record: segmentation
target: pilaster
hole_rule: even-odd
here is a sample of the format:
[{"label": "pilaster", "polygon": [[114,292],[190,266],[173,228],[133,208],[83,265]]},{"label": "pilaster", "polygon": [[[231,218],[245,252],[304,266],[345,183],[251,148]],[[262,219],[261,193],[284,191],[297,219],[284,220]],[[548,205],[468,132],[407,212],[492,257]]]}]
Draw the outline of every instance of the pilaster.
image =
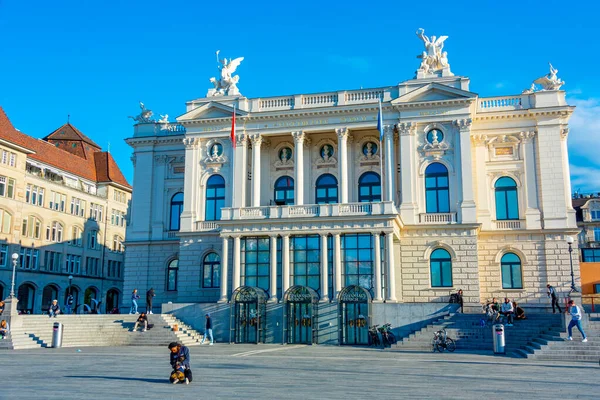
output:
[{"label": "pilaster", "polygon": [[282,281],[283,279],[282,286],[282,297],[285,292],[289,289],[290,285],[290,267],[289,254],[290,250],[289,243],[289,238],[290,240],[289,234],[285,234],[287,235],[282,235]]},{"label": "pilaster", "polygon": [[453,124],[459,129],[460,155],[461,187],[461,200],[460,204],[461,214],[461,223],[477,223],[476,206],[474,199],[473,172],[471,141],[471,129],[472,119],[466,119],[454,120]]},{"label": "pilaster", "polygon": [[233,286],[232,291],[240,287],[241,277],[241,260],[240,255],[241,239],[239,235],[235,235],[237,236],[233,236],[234,240],[233,264]]},{"label": "pilaster", "polygon": [[524,170],[525,180],[523,186],[526,203],[525,216],[527,229],[541,229],[541,216],[539,208],[537,186],[537,179],[535,165],[536,164],[534,147],[535,131],[530,131],[528,132],[522,132],[519,134],[523,147]]},{"label": "pilaster", "polygon": [[234,150],[234,158],[235,158],[233,166],[234,168],[233,172],[234,180],[233,184],[234,186],[234,190],[232,190],[232,202],[234,208],[239,208],[246,207],[247,179],[247,166],[248,136],[245,132],[236,134],[236,146]]},{"label": "pilaster", "polygon": [[249,136],[252,143],[252,156],[253,154],[252,163],[252,198],[251,207],[260,207],[260,195],[261,167],[260,169],[261,161],[261,147],[263,139],[260,133],[256,133]]},{"label": "pilaster", "polygon": [[416,169],[416,162],[415,158],[416,152],[415,142],[416,124],[409,122],[401,122],[397,124],[399,137],[401,174],[401,194],[400,213],[403,223],[409,225],[413,225],[417,223],[417,206],[415,185]]},{"label": "pilaster", "polygon": [[277,241],[277,236],[273,234],[270,238],[270,295],[269,302],[277,302]]},{"label": "pilaster", "polygon": [[328,283],[328,247],[327,249],[328,241],[328,234],[320,234],[321,246],[320,262],[321,284],[321,302],[329,302]]},{"label": "pilaster", "polygon": [[388,291],[386,299],[386,302],[397,302],[396,296],[395,275],[394,248],[394,236],[393,232],[388,232],[390,233],[386,233],[386,245],[387,273],[387,285]]},{"label": "pilaster", "polygon": [[347,146],[348,136],[349,130],[345,127],[336,129],[336,133],[338,137],[338,145],[339,165],[340,187],[340,203],[348,203],[348,157]]},{"label": "pilaster", "polygon": [[393,139],[394,133],[394,126],[390,125],[384,125],[385,145],[385,180],[381,177],[382,184],[385,182],[384,186],[381,191],[385,190],[384,201],[391,201],[395,203],[394,195],[395,191],[394,183],[395,177],[393,165],[394,165],[394,149],[393,145],[394,141]]},{"label": "pilaster", "polygon": [[296,132],[292,132],[292,137],[294,138],[295,146],[295,161],[294,168],[295,180],[294,184],[295,192],[295,205],[304,205],[304,147],[305,133],[302,131],[298,131]]},{"label": "pilaster", "polygon": [[191,232],[194,227],[194,223],[197,219],[198,190],[199,190],[198,178],[201,174],[200,165],[198,161],[199,157],[199,148],[197,138],[185,137],[183,141],[185,148],[185,163],[184,186],[184,204],[183,211],[180,218],[180,231],[187,232]]},{"label": "pilaster", "polygon": [[485,166],[487,161],[487,151],[488,137],[485,135],[476,135],[472,138],[475,145],[476,170],[477,202],[477,220],[482,226],[483,231],[492,229],[490,205],[489,198],[491,191],[490,184]]},{"label": "pilaster", "polygon": [[375,282],[374,285],[374,292],[375,292],[373,300],[375,302],[383,302],[382,293],[382,282],[381,259],[380,232],[372,232],[374,243],[373,247],[374,271]]},{"label": "pilaster", "polygon": [[334,288],[335,292],[333,295],[334,298],[337,299],[338,295],[342,288],[342,274],[341,267],[342,269],[341,256],[341,238],[339,233],[333,233],[334,241],[334,271],[335,281]]},{"label": "pilaster", "polygon": [[221,275],[220,292],[220,296],[219,303],[227,303],[229,298],[228,281],[228,237],[224,236],[222,239],[221,264]]}]

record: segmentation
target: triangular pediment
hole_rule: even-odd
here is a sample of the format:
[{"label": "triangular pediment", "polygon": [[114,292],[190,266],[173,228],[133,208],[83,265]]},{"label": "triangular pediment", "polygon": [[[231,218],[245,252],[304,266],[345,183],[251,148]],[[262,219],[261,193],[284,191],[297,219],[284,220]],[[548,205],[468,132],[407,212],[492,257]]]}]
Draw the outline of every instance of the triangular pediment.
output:
[{"label": "triangular pediment", "polygon": [[394,104],[409,103],[430,102],[476,99],[477,94],[437,83],[430,83],[412,91],[404,94],[391,102]]},{"label": "triangular pediment", "polygon": [[[233,114],[233,107],[216,102],[209,102],[188,112],[176,118],[178,122],[205,119],[210,119],[231,118]],[[236,109],[236,116],[243,116],[247,114],[247,112]]]}]

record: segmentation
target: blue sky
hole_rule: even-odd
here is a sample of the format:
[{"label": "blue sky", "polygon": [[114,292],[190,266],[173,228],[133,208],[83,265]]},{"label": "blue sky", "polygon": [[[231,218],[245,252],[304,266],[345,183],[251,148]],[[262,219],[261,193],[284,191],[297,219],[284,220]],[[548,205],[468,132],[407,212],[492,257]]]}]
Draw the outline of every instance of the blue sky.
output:
[{"label": "blue sky", "polygon": [[445,45],[454,74],[471,77],[471,90],[483,96],[518,94],[536,78],[548,72],[548,60],[558,68],[570,104],[579,106],[571,121],[570,154],[574,190],[600,192],[600,160],[596,146],[600,137],[600,97],[598,27],[598,3],[590,1],[449,2],[361,1],[328,2],[318,1],[283,2],[115,1],[60,0],[56,2],[0,0],[0,104],[19,130],[36,137],[42,137],[66,122],[69,113],[72,123],[104,148],[111,142],[111,151],[128,179],[132,182],[131,150],[122,140],[132,134],[132,122],[127,116],[137,114],[140,99],[157,115],[167,113],[173,118],[184,113],[186,100],[203,97],[210,86],[208,79],[216,74],[215,50],[220,49],[224,57],[246,57],[238,71],[240,78],[239,88],[246,97],[254,97],[392,85],[413,77],[423,45],[415,35],[416,28],[423,27],[428,35],[449,35]]}]

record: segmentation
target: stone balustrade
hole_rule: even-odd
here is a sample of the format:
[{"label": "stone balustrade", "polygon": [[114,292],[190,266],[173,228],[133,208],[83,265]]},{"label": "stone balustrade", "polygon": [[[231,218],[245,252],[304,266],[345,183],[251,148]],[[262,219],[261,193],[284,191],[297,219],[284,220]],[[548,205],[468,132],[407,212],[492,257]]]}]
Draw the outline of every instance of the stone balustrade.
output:
[{"label": "stone balustrade", "polygon": [[493,97],[479,98],[477,110],[478,113],[485,112],[513,110],[526,109],[530,107],[529,95],[523,94],[524,95],[512,96],[505,96]]},{"label": "stone balustrade", "polygon": [[361,216],[380,215],[397,215],[398,211],[392,202],[375,202],[371,203],[357,203],[305,205],[262,206],[258,207],[228,208],[222,208],[222,220],[253,219],[277,219],[311,217]]},{"label": "stone balustrade", "polygon": [[519,220],[502,220],[500,221],[494,221],[494,225],[496,230],[505,230],[524,229],[525,225],[525,221]]},{"label": "stone balustrade", "polygon": [[453,212],[449,213],[425,213],[419,214],[419,219],[421,224],[449,224],[456,223],[456,213]]}]

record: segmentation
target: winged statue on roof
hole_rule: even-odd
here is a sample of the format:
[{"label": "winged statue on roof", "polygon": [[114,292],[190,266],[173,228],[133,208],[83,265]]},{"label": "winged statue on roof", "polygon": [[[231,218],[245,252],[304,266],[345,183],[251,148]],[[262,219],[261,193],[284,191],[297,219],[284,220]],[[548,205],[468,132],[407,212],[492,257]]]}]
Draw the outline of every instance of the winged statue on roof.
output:
[{"label": "winged statue on roof", "polygon": [[450,74],[447,52],[443,51],[444,43],[448,36],[442,36],[438,37],[434,36],[429,37],[424,34],[424,29],[419,28],[416,33],[419,38],[423,41],[425,48],[421,55],[416,57],[421,59],[421,64],[417,73],[424,76],[429,75],[434,75],[445,70],[447,75],[442,76],[452,75]]},{"label": "winged statue on roof", "polygon": [[559,90],[561,86],[565,84],[564,81],[557,77],[558,69],[554,68],[550,62],[549,64],[550,72],[547,74],[535,80],[532,84],[538,84],[542,86],[542,90]]},{"label": "winged statue on roof", "polygon": [[213,83],[214,88],[209,90],[208,96],[225,96],[240,95],[237,85],[239,79],[239,75],[233,75],[237,68],[244,59],[244,57],[240,57],[233,59],[226,59],[228,58],[219,59],[220,50],[217,50],[216,55],[218,66],[220,73],[220,80],[215,77],[210,78],[211,83]]},{"label": "winged statue on roof", "polygon": [[140,114],[134,117],[132,116],[127,117],[132,119],[138,123],[151,123],[156,122],[152,118],[153,112],[145,107],[144,103],[140,101],[139,104],[141,110]]}]

